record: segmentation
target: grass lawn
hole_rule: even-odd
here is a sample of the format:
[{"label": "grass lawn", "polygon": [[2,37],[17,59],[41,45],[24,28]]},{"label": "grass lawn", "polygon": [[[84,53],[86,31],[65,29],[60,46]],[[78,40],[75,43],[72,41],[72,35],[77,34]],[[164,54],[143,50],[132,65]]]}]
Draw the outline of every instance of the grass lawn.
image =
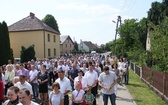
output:
[{"label": "grass lawn", "polygon": [[135,74],[134,73],[132,70],[130,70],[129,75],[129,85],[126,85],[129,91],[137,104],[138,105],[166,105],[166,103],[158,96],[148,88],[148,86],[141,81],[139,77]]}]

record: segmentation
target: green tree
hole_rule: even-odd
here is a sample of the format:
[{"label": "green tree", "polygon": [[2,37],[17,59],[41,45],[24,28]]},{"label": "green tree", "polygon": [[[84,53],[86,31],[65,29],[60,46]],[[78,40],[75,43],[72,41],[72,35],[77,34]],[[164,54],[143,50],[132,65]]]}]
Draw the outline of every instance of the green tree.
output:
[{"label": "green tree", "polygon": [[163,19],[165,12],[164,13],[165,8],[164,10],[164,4],[159,2],[153,2],[151,5],[151,7],[148,12],[148,20],[154,24],[157,25],[161,23]]},{"label": "green tree", "polygon": [[55,17],[49,14],[48,14],[43,18],[45,19],[42,19],[43,22],[49,26],[54,29],[58,32],[60,33],[59,28],[59,27],[55,18],[53,18]]},{"label": "green tree", "polygon": [[153,30],[150,35],[151,45],[152,61],[152,65],[156,67],[156,66],[160,68],[159,69],[163,71],[167,71],[168,73],[168,61],[167,63],[168,57],[168,40],[167,42],[168,38],[168,25],[167,27],[168,21],[168,17],[164,17],[166,18],[162,21],[162,23],[158,25],[154,25],[152,22],[150,25],[151,28],[152,26]]},{"label": "green tree", "polygon": [[13,61],[13,56],[12,51],[10,47],[10,42],[8,28],[6,22],[2,21],[4,22],[0,23],[0,57],[1,61],[0,59],[0,65],[2,65],[7,64],[9,59]]},{"label": "green tree", "polygon": [[106,51],[112,51],[113,45],[113,41],[109,41],[111,42],[106,43],[104,48],[105,48]]},{"label": "green tree", "polygon": [[35,54],[34,45],[29,46],[27,49],[23,46],[21,48],[21,53],[20,57],[21,59],[21,63],[27,62],[31,60],[32,59],[36,60]]},{"label": "green tree", "polygon": [[74,49],[77,53],[79,51],[78,46],[78,44],[75,40],[74,45]]}]

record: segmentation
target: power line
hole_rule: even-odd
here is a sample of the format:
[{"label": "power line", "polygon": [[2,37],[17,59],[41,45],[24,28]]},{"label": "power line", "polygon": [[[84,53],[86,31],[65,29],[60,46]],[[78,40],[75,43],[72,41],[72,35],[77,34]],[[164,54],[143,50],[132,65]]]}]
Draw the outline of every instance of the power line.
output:
[{"label": "power line", "polygon": [[124,0],[124,2],[120,10],[122,11],[125,6],[126,2],[126,0]]},{"label": "power line", "polygon": [[132,1],[127,5],[127,7],[125,9],[125,10],[122,15],[123,16],[127,15],[130,11],[134,5],[136,1],[136,0]]},{"label": "power line", "polygon": [[132,7],[131,5],[127,12],[125,12],[125,16],[126,15],[130,12],[136,1],[137,0],[134,0],[132,4]]},{"label": "power line", "polygon": [[131,3],[133,1],[129,0],[125,0],[125,6],[124,4],[121,10],[122,11],[124,11],[120,14],[122,15],[126,10],[127,12],[127,9]]}]

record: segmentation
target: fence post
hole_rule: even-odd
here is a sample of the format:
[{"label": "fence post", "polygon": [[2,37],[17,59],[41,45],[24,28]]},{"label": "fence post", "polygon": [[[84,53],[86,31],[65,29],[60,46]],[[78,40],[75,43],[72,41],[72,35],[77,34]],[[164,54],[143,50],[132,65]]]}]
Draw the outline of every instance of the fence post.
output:
[{"label": "fence post", "polygon": [[136,64],[134,63],[133,62],[134,66],[134,74],[135,72],[135,68]]},{"label": "fence post", "polygon": [[142,79],[142,67],[140,67],[140,79]]},{"label": "fence post", "polygon": [[163,83],[163,94],[166,95],[166,91],[165,93],[166,89],[166,74],[164,72]]}]

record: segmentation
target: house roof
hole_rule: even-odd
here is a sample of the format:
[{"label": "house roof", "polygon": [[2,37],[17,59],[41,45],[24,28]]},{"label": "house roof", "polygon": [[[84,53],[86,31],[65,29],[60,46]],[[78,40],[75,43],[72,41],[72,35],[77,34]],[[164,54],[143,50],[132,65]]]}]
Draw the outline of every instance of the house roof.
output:
[{"label": "house roof", "polygon": [[55,30],[44,23],[39,19],[36,17],[35,18],[35,14],[31,13],[30,14],[30,15],[25,18],[24,18],[17,22],[13,24],[8,27],[9,32],[13,32],[26,31],[42,30],[44,30],[55,33],[55,34],[59,34],[60,36],[60,33]]},{"label": "house roof", "polygon": [[74,43],[70,37],[69,35],[61,35],[60,38],[60,44],[63,44],[67,39],[68,37],[72,42],[73,43]]},{"label": "house roof", "polygon": [[97,49],[97,48],[92,42],[88,41],[84,41],[83,43],[87,46],[90,48],[88,49]]}]

